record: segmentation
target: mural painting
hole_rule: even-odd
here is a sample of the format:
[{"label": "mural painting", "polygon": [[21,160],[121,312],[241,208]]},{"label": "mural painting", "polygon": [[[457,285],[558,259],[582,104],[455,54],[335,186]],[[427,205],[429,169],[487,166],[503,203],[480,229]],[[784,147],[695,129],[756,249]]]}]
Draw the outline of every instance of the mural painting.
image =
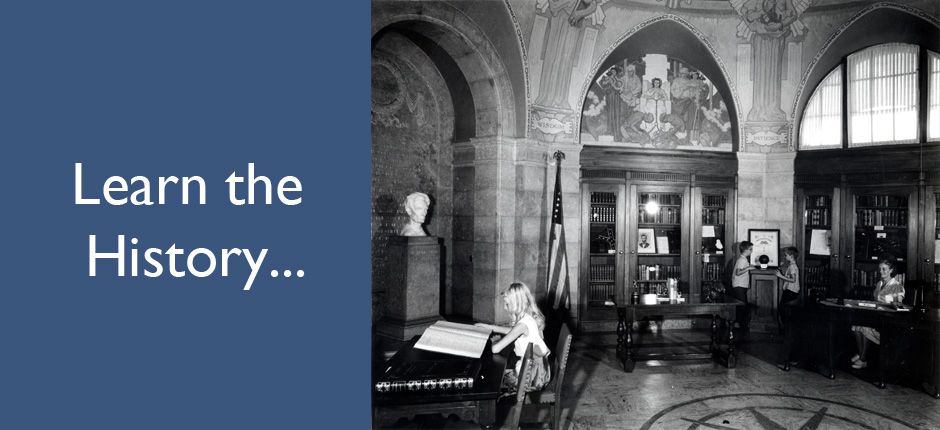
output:
[{"label": "mural painting", "polygon": [[682,62],[659,54],[649,54],[639,58],[625,58],[612,65],[595,80],[589,89],[582,113],[581,130],[583,142],[588,144],[602,142],[618,145],[662,149],[697,149],[719,151],[732,151],[731,122],[725,102],[707,76]]}]

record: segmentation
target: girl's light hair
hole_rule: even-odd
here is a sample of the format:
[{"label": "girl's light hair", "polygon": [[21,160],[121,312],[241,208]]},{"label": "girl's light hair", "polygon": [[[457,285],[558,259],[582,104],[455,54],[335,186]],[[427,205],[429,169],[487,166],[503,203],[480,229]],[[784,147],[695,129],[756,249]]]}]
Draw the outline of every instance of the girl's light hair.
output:
[{"label": "girl's light hair", "polygon": [[539,309],[537,305],[534,297],[527,285],[521,282],[517,282],[511,284],[508,288],[501,293],[501,297],[505,300],[508,305],[508,309],[511,314],[511,322],[513,326],[526,314],[531,315],[536,321],[540,330],[544,329],[545,321],[545,317]]}]

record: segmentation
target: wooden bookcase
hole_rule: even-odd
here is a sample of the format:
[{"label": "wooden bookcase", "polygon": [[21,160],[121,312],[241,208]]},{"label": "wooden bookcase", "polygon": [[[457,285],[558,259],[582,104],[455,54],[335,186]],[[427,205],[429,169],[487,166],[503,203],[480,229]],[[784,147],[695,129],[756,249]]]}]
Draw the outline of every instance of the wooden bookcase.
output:
[{"label": "wooden bookcase", "polygon": [[[879,259],[891,256],[897,260],[903,280],[924,282],[929,292],[937,292],[939,267],[933,256],[940,231],[937,221],[940,211],[938,207],[940,156],[940,144],[924,144],[798,152],[795,163],[795,190],[797,231],[803,230],[797,245],[801,252],[802,283],[805,294],[816,298],[843,297],[870,299],[877,276],[877,266]],[[830,235],[829,255],[814,252],[813,233],[818,230],[828,231]]]},{"label": "wooden bookcase", "polygon": [[586,147],[581,153],[582,237],[579,329],[588,331],[609,330],[617,327],[616,305],[630,304],[634,294],[655,293],[666,294],[667,279],[677,279],[679,292],[687,303],[697,303],[710,300],[702,292],[715,289],[728,258],[734,257],[730,247],[735,243],[733,222],[737,161],[735,154],[649,150],[643,149]]}]

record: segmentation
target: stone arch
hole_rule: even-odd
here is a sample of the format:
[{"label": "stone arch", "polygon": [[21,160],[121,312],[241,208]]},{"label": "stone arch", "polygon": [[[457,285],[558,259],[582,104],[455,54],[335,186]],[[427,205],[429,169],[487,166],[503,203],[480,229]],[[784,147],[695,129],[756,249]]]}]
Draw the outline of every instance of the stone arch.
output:
[{"label": "stone arch", "polygon": [[841,63],[845,56],[873,45],[897,42],[915,44],[928,47],[940,53],[940,20],[919,9],[910,6],[884,2],[870,5],[860,10],[837,29],[822,46],[807,67],[799,84],[790,116],[790,133],[788,137],[791,147],[791,151],[795,149],[803,112],[813,92],[831,70]]},{"label": "stone arch", "polygon": [[[580,89],[576,130],[580,130],[581,114],[591,83],[598,78],[600,73],[612,65],[613,57],[630,48],[631,42],[643,39],[657,33],[673,31],[675,35],[657,45],[658,52],[678,58],[696,67],[710,78],[722,94],[727,94],[730,100],[726,103],[735,133],[732,134],[734,151],[737,151],[743,139],[741,124],[743,124],[737,92],[732,83],[731,76],[716,49],[703,33],[679,16],[668,14],[649,19],[631,28],[611,43],[609,47],[597,57]],[[689,43],[698,43],[704,50],[689,49]]]},{"label": "stone arch", "polygon": [[[511,78],[496,49],[479,26],[459,10],[443,2],[397,2],[373,8],[372,31],[373,43],[384,31],[397,30],[432,41],[435,47],[440,47],[453,62],[467,84],[469,94],[472,98],[472,112],[469,107],[454,106],[457,120],[472,124],[472,135],[459,137],[475,138],[495,136],[524,136],[525,108],[516,106]],[[517,119],[520,112],[523,120]]]}]

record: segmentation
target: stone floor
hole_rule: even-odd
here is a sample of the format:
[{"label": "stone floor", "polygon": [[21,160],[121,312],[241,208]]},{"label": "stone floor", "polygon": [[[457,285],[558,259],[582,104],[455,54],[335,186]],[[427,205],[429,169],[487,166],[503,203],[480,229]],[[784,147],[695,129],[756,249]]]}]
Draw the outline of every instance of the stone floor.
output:
[{"label": "stone floor", "polygon": [[[798,368],[782,371],[782,339],[775,333],[752,333],[740,343],[737,367],[731,370],[710,359],[638,362],[633,373],[625,373],[616,357],[614,334],[577,335],[574,342],[564,383],[563,412],[563,429],[858,429],[940,429],[940,401],[931,397],[915,382],[901,379],[881,390],[872,384],[874,370],[853,371],[846,366],[836,369],[834,381],[811,369]],[[700,330],[666,330],[637,336],[636,341],[656,352],[670,352],[675,348],[707,348],[707,332]],[[478,429],[474,423],[458,421],[455,417],[421,416],[411,421],[401,420],[390,428],[418,429],[423,428]],[[547,410],[527,410],[522,421],[547,421]]]}]

